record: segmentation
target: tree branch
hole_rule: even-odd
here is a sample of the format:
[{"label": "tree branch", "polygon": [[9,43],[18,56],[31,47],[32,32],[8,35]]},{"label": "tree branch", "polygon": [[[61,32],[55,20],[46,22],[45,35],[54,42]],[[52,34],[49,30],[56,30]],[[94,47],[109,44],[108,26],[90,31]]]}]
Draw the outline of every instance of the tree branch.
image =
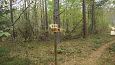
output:
[{"label": "tree branch", "polygon": [[[58,14],[58,16],[65,12],[66,10],[65,8],[63,11]],[[75,2],[76,1],[72,2],[72,6],[71,4],[70,7],[68,8],[70,8],[76,4],[74,4]]]},{"label": "tree branch", "polygon": [[22,15],[30,6],[33,2],[33,1],[28,5],[29,6],[25,8],[19,16],[14,22],[11,26],[15,25],[19,19],[20,19]]}]

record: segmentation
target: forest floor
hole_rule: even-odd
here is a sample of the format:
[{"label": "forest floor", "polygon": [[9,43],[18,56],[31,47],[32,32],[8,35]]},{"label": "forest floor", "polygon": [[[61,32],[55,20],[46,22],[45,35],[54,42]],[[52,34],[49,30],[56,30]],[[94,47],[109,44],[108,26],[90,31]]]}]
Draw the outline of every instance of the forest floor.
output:
[{"label": "forest floor", "polygon": [[[115,46],[115,45],[111,45],[115,43],[114,38],[115,40],[115,37],[114,36],[106,35],[108,34],[104,34],[102,35],[92,35],[86,38],[87,39],[80,38],[78,39],[66,40],[59,44],[58,45],[58,65],[109,65],[107,64],[112,65],[114,65],[115,63],[114,64],[115,59],[113,58],[115,58],[115,54],[114,52],[110,52],[111,50],[115,50],[115,47],[111,47],[114,46]],[[16,56],[22,58],[27,58],[34,62],[37,65],[54,65],[54,45],[53,41],[43,42],[34,41],[30,42],[21,42],[11,43],[9,42],[1,44],[0,46],[4,46],[11,50],[11,51],[10,55],[12,56]],[[110,46],[111,48],[111,49],[109,48]]]},{"label": "forest floor", "polygon": [[[115,43],[115,39],[114,41],[106,43],[99,48],[95,51],[91,53],[88,57],[89,58],[87,58],[80,62],[74,62],[73,60],[66,62],[66,64],[67,65],[99,65],[98,62],[100,58],[102,55],[103,53],[104,55],[104,51],[105,52],[107,48],[109,48],[111,44]],[[65,65],[65,63],[63,64],[60,65]]]}]

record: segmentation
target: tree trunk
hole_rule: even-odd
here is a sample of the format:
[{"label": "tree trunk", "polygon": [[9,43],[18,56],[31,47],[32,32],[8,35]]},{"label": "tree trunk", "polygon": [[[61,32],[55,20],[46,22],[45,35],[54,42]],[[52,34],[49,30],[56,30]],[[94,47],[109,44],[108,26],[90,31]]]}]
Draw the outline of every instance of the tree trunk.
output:
[{"label": "tree trunk", "polygon": [[87,31],[85,30],[87,29],[86,26],[86,0],[83,0],[82,6],[83,10],[82,8],[83,16],[83,38],[87,37],[86,36]]},{"label": "tree trunk", "polygon": [[40,0],[41,13],[41,28],[44,32],[45,30],[45,21],[44,8],[44,0]]},{"label": "tree trunk", "polygon": [[[24,33],[25,37],[24,35],[25,41],[33,39],[32,36],[33,32],[33,28],[30,21],[30,11],[29,10],[31,9],[27,9],[24,13],[24,19],[25,17],[24,21],[25,19],[24,28]],[[24,8],[25,10],[28,6],[29,3],[30,5],[30,0],[24,0]]]},{"label": "tree trunk", "polygon": [[[56,25],[57,23],[60,29],[60,22],[59,9],[59,0],[54,0],[54,16],[53,20],[54,18],[54,22]],[[60,43],[60,32],[56,32],[55,35],[55,43],[54,48],[55,46],[54,50],[55,48],[55,65],[57,65],[57,43]]]},{"label": "tree trunk", "polygon": [[95,29],[96,25],[95,20],[95,4],[94,6],[95,2],[96,1],[92,0],[91,11],[91,33],[95,33]]},{"label": "tree trunk", "polygon": [[48,33],[48,19],[47,8],[47,0],[45,0],[45,29]]},{"label": "tree trunk", "polygon": [[[56,25],[57,23],[60,29],[60,18],[59,11],[60,13],[59,8],[59,0],[54,0],[54,16],[53,20],[54,18],[54,22]],[[58,44],[60,41],[60,32],[59,32],[57,33],[56,34]]]},{"label": "tree trunk", "polygon": [[[10,0],[10,15],[12,24],[14,23],[13,19],[14,21],[13,17],[13,13],[12,2],[14,1]],[[12,28],[13,27],[12,40],[15,40],[15,33],[14,29],[15,29],[13,24]]]},{"label": "tree trunk", "polygon": [[44,24],[45,28],[45,35],[47,41],[48,39],[48,20],[47,7],[47,0],[45,0],[45,26]]}]

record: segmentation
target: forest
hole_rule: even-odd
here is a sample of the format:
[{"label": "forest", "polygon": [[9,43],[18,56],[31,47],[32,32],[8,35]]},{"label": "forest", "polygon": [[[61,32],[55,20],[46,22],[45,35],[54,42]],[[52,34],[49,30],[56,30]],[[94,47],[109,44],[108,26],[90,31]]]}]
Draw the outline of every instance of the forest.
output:
[{"label": "forest", "polygon": [[0,65],[115,65],[115,0],[0,0]]}]

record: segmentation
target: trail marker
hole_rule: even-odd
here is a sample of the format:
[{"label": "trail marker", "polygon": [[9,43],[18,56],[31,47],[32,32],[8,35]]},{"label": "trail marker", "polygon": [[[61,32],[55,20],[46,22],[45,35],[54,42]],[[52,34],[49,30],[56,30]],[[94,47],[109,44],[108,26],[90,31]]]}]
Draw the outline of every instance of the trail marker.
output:
[{"label": "trail marker", "polygon": [[57,36],[60,31],[61,33],[61,30],[58,25],[59,24],[50,24],[49,26],[51,30],[51,32],[54,32],[54,38],[55,36],[54,40],[55,44],[54,42],[54,47],[55,59],[55,65],[57,65],[57,44],[59,43],[58,40]]},{"label": "trail marker", "polygon": [[115,35],[115,27],[111,27],[111,31],[110,35],[113,35],[111,36]]},{"label": "trail marker", "polygon": [[59,28],[58,24],[50,24],[51,31],[54,32],[60,32],[60,28]]}]

